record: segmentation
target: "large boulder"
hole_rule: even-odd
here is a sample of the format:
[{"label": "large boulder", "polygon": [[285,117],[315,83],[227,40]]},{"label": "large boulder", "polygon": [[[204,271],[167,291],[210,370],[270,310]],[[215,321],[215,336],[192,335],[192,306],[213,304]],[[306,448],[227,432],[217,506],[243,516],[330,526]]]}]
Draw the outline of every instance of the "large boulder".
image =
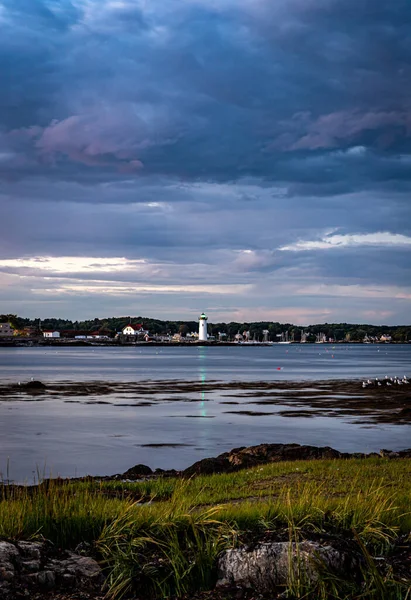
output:
[{"label": "large boulder", "polygon": [[411,449],[406,449],[398,451],[393,451],[385,449],[381,449],[380,452],[380,456],[386,458],[394,459],[395,458],[411,458]]},{"label": "large boulder", "polygon": [[152,475],[153,473],[152,469],[146,465],[139,464],[132,467],[120,476],[124,479],[128,479],[132,480],[134,479],[138,479],[145,476]]},{"label": "large boulder", "polygon": [[297,577],[308,586],[314,586],[324,569],[342,577],[353,576],[359,569],[360,561],[356,556],[336,549],[329,545],[322,545],[316,542],[309,541],[298,542],[283,542],[261,543],[252,549],[244,548],[228,550],[220,558],[218,562],[218,576],[217,587],[224,586],[236,586],[242,588],[252,589],[262,593],[271,592],[278,587],[284,587]]},{"label": "large boulder", "polygon": [[198,461],[186,469],[182,473],[183,477],[191,477],[197,475],[208,475],[220,473],[224,473],[236,470],[234,466],[230,462],[228,459],[228,453],[226,453],[214,458],[206,458]]},{"label": "large boulder", "polygon": [[203,459],[195,463],[186,469],[182,473],[184,477],[190,477],[194,475],[205,475],[217,473],[225,473],[239,470],[273,462],[302,460],[323,459],[331,459],[347,457],[348,455],[342,453],[329,447],[324,447],[304,446],[297,444],[262,444],[255,446],[235,448],[229,452],[224,453],[214,458],[209,458]]},{"label": "large boulder", "polygon": [[241,468],[258,465],[258,464],[282,461],[309,460],[316,459],[332,459],[344,457],[342,453],[329,447],[318,447],[295,444],[261,444],[256,446],[232,450],[229,454],[228,459],[231,464]]}]

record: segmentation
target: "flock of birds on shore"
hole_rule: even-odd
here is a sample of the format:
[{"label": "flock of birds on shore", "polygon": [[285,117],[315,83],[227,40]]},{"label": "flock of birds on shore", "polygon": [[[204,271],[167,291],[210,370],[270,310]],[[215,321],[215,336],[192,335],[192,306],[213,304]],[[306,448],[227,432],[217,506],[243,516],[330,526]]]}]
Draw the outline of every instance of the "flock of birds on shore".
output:
[{"label": "flock of birds on shore", "polygon": [[410,381],[405,374],[402,379],[395,377],[389,377],[386,375],[384,379],[381,380],[377,378],[373,380],[368,379],[368,380],[362,382],[362,388],[377,387],[387,386],[398,385],[410,384]]}]

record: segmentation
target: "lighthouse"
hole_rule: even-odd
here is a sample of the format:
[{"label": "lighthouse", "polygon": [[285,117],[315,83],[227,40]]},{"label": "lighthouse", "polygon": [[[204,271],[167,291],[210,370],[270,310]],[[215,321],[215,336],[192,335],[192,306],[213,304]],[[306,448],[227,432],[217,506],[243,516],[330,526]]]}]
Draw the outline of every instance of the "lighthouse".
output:
[{"label": "lighthouse", "polygon": [[203,313],[202,313],[199,318],[199,335],[198,340],[201,341],[207,341],[207,323],[208,317]]}]

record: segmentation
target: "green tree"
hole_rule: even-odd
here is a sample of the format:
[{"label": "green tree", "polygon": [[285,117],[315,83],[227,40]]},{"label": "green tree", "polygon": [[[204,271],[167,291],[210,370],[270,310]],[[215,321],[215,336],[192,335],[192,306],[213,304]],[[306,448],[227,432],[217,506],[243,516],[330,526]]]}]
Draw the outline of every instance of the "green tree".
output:
[{"label": "green tree", "polygon": [[186,336],[189,331],[188,325],[183,323],[183,324],[180,325],[178,330],[180,335],[183,337],[187,337]]}]

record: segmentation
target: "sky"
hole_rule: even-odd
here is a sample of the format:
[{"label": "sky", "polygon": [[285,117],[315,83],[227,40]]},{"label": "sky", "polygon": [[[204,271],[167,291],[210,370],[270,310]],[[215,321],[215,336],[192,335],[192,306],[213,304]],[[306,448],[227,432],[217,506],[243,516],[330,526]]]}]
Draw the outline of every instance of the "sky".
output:
[{"label": "sky", "polygon": [[410,324],[411,290],[411,5],[406,0],[109,0],[0,0],[0,311],[33,318],[57,317],[75,319],[127,315],[192,320],[205,310],[211,321],[280,321],[304,325],[325,322]]}]

